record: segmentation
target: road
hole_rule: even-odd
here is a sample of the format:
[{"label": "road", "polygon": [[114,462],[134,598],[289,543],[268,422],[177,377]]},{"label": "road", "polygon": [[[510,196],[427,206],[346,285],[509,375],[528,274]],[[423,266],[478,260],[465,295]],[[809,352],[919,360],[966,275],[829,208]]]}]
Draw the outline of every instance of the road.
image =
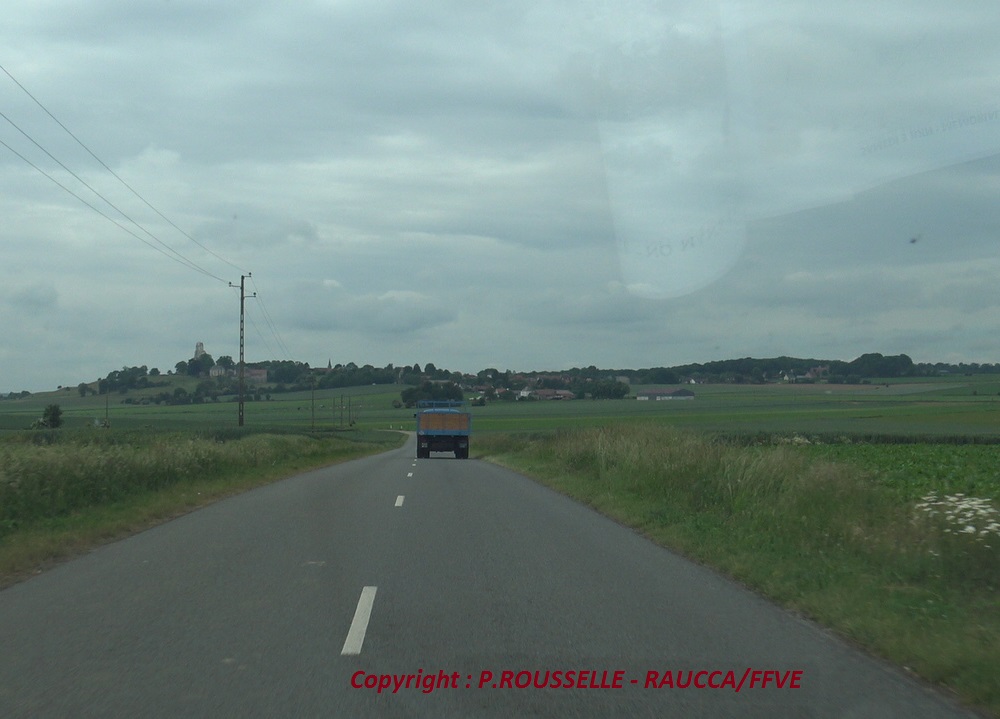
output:
[{"label": "road", "polygon": [[[589,509],[512,472],[476,460],[459,461],[442,454],[416,461],[413,438],[402,449],[308,473],[223,501],[120,542],[108,545],[0,593],[0,717],[416,717],[603,716],[932,718],[973,716],[940,695],[708,570],[678,557]],[[367,688],[385,675],[403,676],[401,690]],[[586,687],[517,688],[527,681],[556,682]],[[433,692],[422,690],[429,674]]]}]

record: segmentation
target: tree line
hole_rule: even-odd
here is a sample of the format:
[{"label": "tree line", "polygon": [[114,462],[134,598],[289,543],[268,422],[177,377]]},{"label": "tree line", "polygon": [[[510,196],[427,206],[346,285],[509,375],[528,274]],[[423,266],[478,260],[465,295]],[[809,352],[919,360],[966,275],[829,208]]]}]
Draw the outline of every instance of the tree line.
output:
[{"label": "tree line", "polygon": [[[773,358],[743,358],[640,369],[602,369],[593,365],[557,371],[514,372],[490,367],[473,374],[439,368],[432,363],[381,367],[348,363],[315,368],[304,362],[281,360],[247,363],[246,368],[267,370],[266,392],[273,393],[370,385],[401,385],[420,388],[426,383],[438,384],[449,382],[460,388],[476,389],[491,399],[513,399],[513,394],[528,388],[570,390],[578,397],[611,397],[627,395],[627,383],[643,385],[668,385],[691,381],[709,383],[760,383],[782,381],[825,381],[833,383],[857,383],[879,378],[931,377],[952,374],[1000,374],[1000,363],[914,363],[907,354],[891,355],[868,353],[849,361],[782,356]],[[178,362],[169,374],[201,378],[194,391],[176,388],[146,398],[157,403],[183,404],[214,400],[238,392],[237,363],[228,355],[215,360],[209,353]],[[158,369],[144,365],[112,371],[95,383],[79,383],[79,395],[129,392],[171,384]],[[263,382],[245,382],[245,390],[251,399],[261,396]],[[32,395],[28,391],[5,394],[4,399],[21,399]],[[423,398],[434,398],[432,390],[423,389]],[[223,370],[210,377],[213,366]]]}]

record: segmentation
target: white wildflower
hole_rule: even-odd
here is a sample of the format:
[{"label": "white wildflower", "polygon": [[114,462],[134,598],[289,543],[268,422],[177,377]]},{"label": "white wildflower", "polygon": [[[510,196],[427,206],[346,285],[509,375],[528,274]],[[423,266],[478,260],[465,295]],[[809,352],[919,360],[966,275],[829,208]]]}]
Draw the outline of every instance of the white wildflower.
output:
[{"label": "white wildflower", "polygon": [[941,498],[932,493],[921,498],[922,501],[915,504],[918,515],[943,519],[946,526],[941,529],[945,534],[955,534],[976,535],[980,542],[984,536],[995,535],[1000,536],[1000,512],[989,499],[973,497],[969,497],[962,493],[947,495]]}]

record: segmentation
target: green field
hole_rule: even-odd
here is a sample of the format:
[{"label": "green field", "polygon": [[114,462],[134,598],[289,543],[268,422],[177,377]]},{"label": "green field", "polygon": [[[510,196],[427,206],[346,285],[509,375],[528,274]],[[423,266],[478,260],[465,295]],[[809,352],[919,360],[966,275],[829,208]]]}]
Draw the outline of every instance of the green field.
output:
[{"label": "green field", "polygon": [[[634,527],[664,545],[713,566],[870,649],[959,694],[965,701],[1000,715],[1000,427],[1000,380],[986,375],[852,385],[696,385],[693,400],[639,401],[635,399],[501,402],[473,408],[473,454],[512,467]],[[413,429],[413,409],[393,408],[402,386],[367,387],[273,395],[246,404],[244,431],[237,428],[237,404],[231,401],[175,406],[142,405],[142,392],[81,398],[75,389],[0,401],[0,449],[8,471],[35,478],[33,495],[9,493],[5,502],[22,501],[24,513],[0,518],[0,583],[17,575],[102,540],[144,527],[209,500],[301,469],[288,447],[308,446],[315,454],[305,462],[330,461],[398,445],[402,435],[375,430]],[[121,466],[122,452],[145,457],[146,447],[166,440],[215,458],[217,477],[200,481],[186,477],[130,492],[140,481],[123,472],[116,495],[100,480],[109,461]],[[234,480],[245,470],[226,471],[226,450],[245,455],[244,449],[192,445],[192,438],[266,447],[285,459],[263,475],[252,460],[247,480]],[[24,431],[53,402],[63,408],[64,429]],[[196,381],[175,376],[177,386]]]},{"label": "green field", "polygon": [[10,433],[0,439],[0,588],[58,561],[110,540],[127,536],[221,498],[312,469],[401,446],[405,436],[398,432],[357,431],[330,433],[269,432],[224,428],[215,430],[65,429]]},{"label": "green field", "polygon": [[[499,404],[477,409],[477,428],[486,430],[527,431],[598,425],[607,421],[635,421],[730,434],[785,433],[864,436],[887,435],[975,436],[980,437],[1000,436],[1000,383],[986,376],[947,381],[838,386],[832,385],[701,385],[690,387],[697,394],[693,400],[639,401],[634,399],[591,401],[586,400]],[[632,394],[649,389],[656,387],[632,387]]]},{"label": "green field", "polygon": [[[596,426],[609,421],[634,421],[731,434],[782,433],[864,436],[1000,437],[1000,380],[990,374],[929,380],[892,380],[865,385],[796,384],[786,385],[693,385],[694,400],[638,401],[634,399],[512,402],[495,402],[483,407],[472,407],[476,432],[553,430],[561,428]],[[206,404],[171,406],[124,404],[163,391],[163,387],[107,396],[80,397],[75,388],[36,394],[24,399],[0,401],[0,430],[27,429],[49,403],[59,403],[68,427],[94,426],[107,416],[113,427],[187,428],[237,426],[237,404],[230,398]],[[375,429],[413,427],[413,410],[391,407],[404,387],[382,385],[310,392],[272,394],[270,400],[252,401],[245,404],[245,421],[248,426],[299,429],[336,429],[351,425]],[[192,389],[198,380],[171,376],[172,385]],[[655,387],[633,387],[631,395]]]},{"label": "green field", "polygon": [[724,572],[740,582],[961,696],[966,702],[1000,715],[1000,551],[1000,444],[908,442],[868,444],[854,441],[826,444],[801,437],[734,438],[641,423],[621,422],[594,428],[487,435],[476,442],[476,455],[519,471],[634,528],[663,545]]},{"label": "green field", "polygon": [[[192,429],[238,427],[238,405],[234,397],[200,404],[176,405],[139,404],[144,397],[162,392],[164,387],[132,391],[126,394],[92,395],[82,399],[75,388],[36,394],[23,399],[0,400],[0,430],[24,430],[40,417],[45,406],[54,403],[61,406],[65,428],[98,427],[106,418],[113,429]],[[245,427],[294,430],[329,430],[350,428],[352,418],[356,427],[387,428],[390,421],[411,423],[413,413],[392,409],[392,401],[399,398],[399,387],[373,386],[320,391],[270,394],[271,399],[245,401]],[[198,383],[195,378],[171,377],[168,389],[183,387],[190,390]]]}]

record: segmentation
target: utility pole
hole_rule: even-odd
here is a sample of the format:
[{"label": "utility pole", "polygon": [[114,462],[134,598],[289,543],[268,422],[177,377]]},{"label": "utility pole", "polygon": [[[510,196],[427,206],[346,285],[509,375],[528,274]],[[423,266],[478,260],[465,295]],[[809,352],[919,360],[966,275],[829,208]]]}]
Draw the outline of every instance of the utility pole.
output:
[{"label": "utility pole", "polygon": [[[239,385],[238,408],[238,426],[244,426],[244,407],[245,365],[244,357],[245,337],[245,300],[247,296],[245,293],[245,277],[252,277],[252,272],[245,275],[241,275],[239,288],[240,292],[239,349],[239,358],[238,381]],[[235,287],[234,283],[229,283],[229,287]],[[256,293],[252,293],[249,297],[256,297]]]}]

